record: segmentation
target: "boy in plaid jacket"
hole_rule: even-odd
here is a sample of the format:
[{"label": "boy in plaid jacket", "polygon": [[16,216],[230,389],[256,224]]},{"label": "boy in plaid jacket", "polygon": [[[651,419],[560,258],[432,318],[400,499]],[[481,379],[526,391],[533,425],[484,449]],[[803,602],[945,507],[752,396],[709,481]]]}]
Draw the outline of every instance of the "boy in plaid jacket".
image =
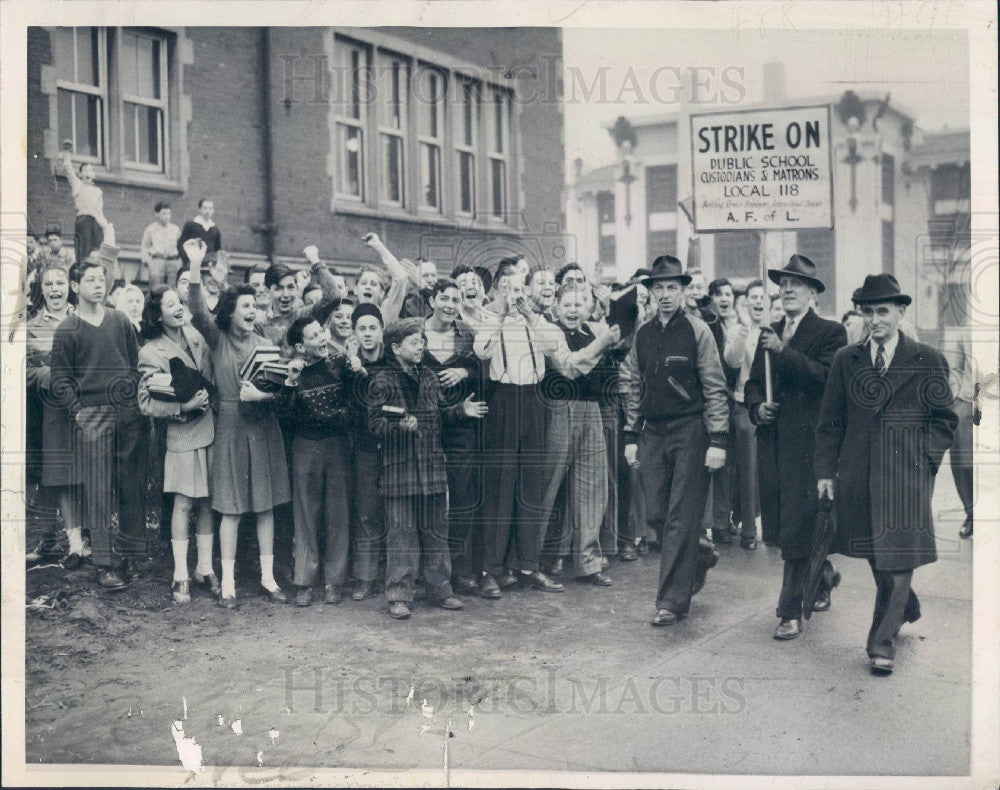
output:
[{"label": "boy in plaid jacket", "polygon": [[448,610],[463,609],[463,603],[452,594],[446,497],[447,481],[444,453],[441,444],[441,419],[481,418],[487,411],[486,403],[472,401],[473,394],[459,404],[444,407],[437,375],[421,362],[425,346],[422,319],[408,318],[388,325],[383,339],[390,354],[386,366],[369,382],[367,394],[369,427],[372,434],[381,439],[382,468],[378,489],[384,500],[387,541],[386,590],[390,615],[397,619],[409,618],[416,577],[423,577],[429,600]]}]

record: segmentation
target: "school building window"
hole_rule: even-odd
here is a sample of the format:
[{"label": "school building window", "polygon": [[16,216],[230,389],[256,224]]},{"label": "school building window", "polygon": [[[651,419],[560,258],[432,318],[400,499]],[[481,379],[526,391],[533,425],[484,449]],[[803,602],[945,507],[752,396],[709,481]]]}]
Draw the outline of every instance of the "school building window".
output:
[{"label": "school building window", "polygon": [[333,39],[333,134],[335,199],[393,213],[402,212],[505,224],[512,212],[511,197],[516,142],[511,87],[473,76],[474,69],[450,62],[433,62],[434,53],[388,37],[376,36],[365,42],[336,32]]},{"label": "school building window", "polygon": [[672,212],[677,212],[677,165],[672,165],[648,166],[645,171],[646,179],[646,205],[647,213]]},{"label": "school building window", "polygon": [[760,241],[757,232],[735,231],[729,231],[714,234],[714,276],[732,278],[753,278],[759,276]]},{"label": "school building window", "polygon": [[89,162],[106,168],[108,172],[135,171],[169,174],[170,94],[171,36],[158,31],[143,29],[83,27],[71,28],[54,28],[52,44],[56,82],[56,127],[59,148],[68,147],[76,163]]},{"label": "school building window", "polygon": [[652,260],[661,255],[667,254],[676,256],[677,252],[677,234],[675,230],[668,230],[664,231],[653,231],[648,234],[648,250],[647,257]]}]

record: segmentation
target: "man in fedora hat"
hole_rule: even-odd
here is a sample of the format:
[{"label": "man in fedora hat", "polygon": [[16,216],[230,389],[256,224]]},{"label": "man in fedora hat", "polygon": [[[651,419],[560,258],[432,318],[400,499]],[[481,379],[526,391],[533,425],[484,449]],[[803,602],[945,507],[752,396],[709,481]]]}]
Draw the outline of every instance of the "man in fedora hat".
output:
[{"label": "man in fedora hat", "polygon": [[[780,620],[773,637],[784,640],[796,638],[802,630],[803,595],[817,514],[816,479],[813,470],[815,430],[826,377],[836,351],[846,344],[846,331],[841,323],[820,318],[810,306],[816,295],[823,292],[825,286],[816,275],[816,267],[809,258],[793,254],[784,269],[768,269],[768,278],[778,286],[785,317],[772,326],[764,325],[744,391],[744,401],[750,417],[757,427],[758,475],[764,543],[780,545],[784,565],[783,580],[776,613]],[[770,353],[774,400],[766,398],[764,353]],[[822,611],[829,607],[829,590],[824,588],[815,610]],[[837,583],[831,564],[826,570],[826,588]]]},{"label": "man in fedora hat", "polygon": [[936,561],[931,501],[934,479],[946,450],[952,445],[958,421],[949,384],[947,362],[941,353],[898,330],[906,308],[911,301],[891,274],[868,275],[856,297],[870,338],[842,349],[835,355],[825,388],[816,435],[815,463],[818,495],[835,499],[837,517],[836,552],[868,560],[878,589],[867,648],[874,674],[890,674],[893,668],[895,638],[903,623],[920,618],[920,603],[910,587],[914,568]]},{"label": "man in fedora hat", "polygon": [[624,454],[629,465],[642,469],[642,483],[649,526],[660,536],[661,561],[654,626],[667,626],[687,616],[691,598],[701,581],[699,571],[701,520],[707,493],[709,473],[724,468],[729,424],[727,391],[717,346],[711,331],[701,319],[684,311],[684,288],[691,280],[676,257],[665,255],[655,259],[651,273],[642,280],[656,306],[656,315],[638,329],[621,373],[628,382]]}]

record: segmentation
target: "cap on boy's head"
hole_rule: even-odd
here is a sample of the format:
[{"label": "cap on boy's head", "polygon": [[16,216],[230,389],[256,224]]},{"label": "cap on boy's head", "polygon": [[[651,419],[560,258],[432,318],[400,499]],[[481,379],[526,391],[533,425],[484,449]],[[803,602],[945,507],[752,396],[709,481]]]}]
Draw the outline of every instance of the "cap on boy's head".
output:
[{"label": "cap on boy's head", "polygon": [[389,348],[396,344],[400,344],[413,334],[417,334],[423,332],[423,318],[412,317],[399,320],[392,323],[385,329],[384,338],[385,345]]},{"label": "cap on boy's head", "polygon": [[352,327],[356,327],[359,320],[366,315],[373,316],[379,321],[379,324],[384,326],[384,320],[381,312],[378,306],[370,303],[365,303],[357,306],[354,310],[351,317]]}]

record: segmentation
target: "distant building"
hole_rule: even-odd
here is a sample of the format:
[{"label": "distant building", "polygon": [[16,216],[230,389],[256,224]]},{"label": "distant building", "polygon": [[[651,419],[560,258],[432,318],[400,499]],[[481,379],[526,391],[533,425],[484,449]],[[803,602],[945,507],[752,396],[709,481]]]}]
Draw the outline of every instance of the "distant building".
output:
[{"label": "distant building", "polygon": [[72,244],[73,208],[67,182],[54,165],[65,139],[72,143],[75,163],[93,162],[109,219],[113,221],[127,261],[137,262],[140,238],[158,200],[170,201],[178,224],[195,215],[199,197],[213,198],[224,247],[238,267],[268,260],[300,261],[303,247],[316,243],[323,256],[349,271],[376,258],[362,245],[363,234],[374,230],[399,256],[433,258],[444,273],[461,261],[491,266],[503,252],[524,252],[555,267],[569,256],[561,229],[564,168],[561,82],[546,77],[561,73],[562,40],[558,28],[210,28],[35,28],[28,29],[27,209],[30,228],[59,224]]},{"label": "distant building", "polygon": [[[955,320],[968,302],[968,255],[970,190],[968,130],[926,135],[916,129],[913,115],[881,95],[860,94],[861,123],[849,126],[842,110],[842,96],[772,100],[766,106],[831,105],[834,193],[834,228],[770,233],[766,255],[770,266],[781,267],[793,251],[805,254],[815,262],[828,290],[817,299],[820,312],[838,316],[851,306],[850,295],[870,272],[893,272],[916,302],[910,313],[920,332],[934,332]],[[690,114],[707,110],[689,104],[675,114],[627,118],[636,142],[629,155],[629,176],[623,178],[622,160],[587,171],[579,160],[567,193],[567,230],[575,236],[581,264],[588,267],[599,261],[623,281],[662,253],[676,254],[688,265],[697,265],[709,276],[745,281],[759,272],[760,236],[744,231],[697,235],[680,204],[691,199]]]}]

